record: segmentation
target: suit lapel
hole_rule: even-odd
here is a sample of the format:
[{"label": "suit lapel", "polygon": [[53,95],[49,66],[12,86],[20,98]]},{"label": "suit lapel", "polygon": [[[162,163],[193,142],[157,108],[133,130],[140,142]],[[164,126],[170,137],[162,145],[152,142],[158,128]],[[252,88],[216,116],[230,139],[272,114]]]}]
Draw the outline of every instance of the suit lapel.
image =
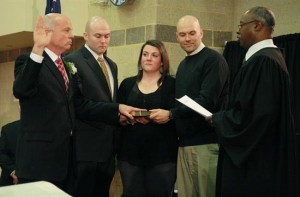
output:
[{"label": "suit lapel", "polygon": [[95,73],[99,80],[99,83],[103,86],[108,96],[109,94],[111,99],[112,98],[111,95],[105,76],[99,64],[88,50],[84,47],[81,48],[84,57],[88,65],[93,71]]},{"label": "suit lapel", "polygon": [[48,53],[44,53],[44,57],[45,57],[43,61],[44,61],[46,66],[47,66],[59,84],[60,89],[63,93],[67,95],[66,92],[64,82],[64,80],[61,74],[56,65],[47,54]]},{"label": "suit lapel", "polygon": [[116,96],[118,89],[118,82],[117,78],[118,80],[117,76],[118,72],[117,74],[117,67],[114,62],[113,62],[108,58],[104,55],[104,59],[107,61],[111,71],[113,78],[114,83],[114,87],[112,87],[114,91],[113,90],[114,94],[112,96],[112,100],[115,101],[116,101]]}]

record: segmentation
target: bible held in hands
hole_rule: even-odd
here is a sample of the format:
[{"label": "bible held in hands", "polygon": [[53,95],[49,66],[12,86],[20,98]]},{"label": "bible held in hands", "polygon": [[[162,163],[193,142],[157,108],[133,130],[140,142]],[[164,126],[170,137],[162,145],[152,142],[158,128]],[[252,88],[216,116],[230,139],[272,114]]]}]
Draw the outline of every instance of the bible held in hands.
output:
[{"label": "bible held in hands", "polygon": [[133,117],[146,117],[150,116],[151,112],[149,111],[134,111],[130,113]]}]

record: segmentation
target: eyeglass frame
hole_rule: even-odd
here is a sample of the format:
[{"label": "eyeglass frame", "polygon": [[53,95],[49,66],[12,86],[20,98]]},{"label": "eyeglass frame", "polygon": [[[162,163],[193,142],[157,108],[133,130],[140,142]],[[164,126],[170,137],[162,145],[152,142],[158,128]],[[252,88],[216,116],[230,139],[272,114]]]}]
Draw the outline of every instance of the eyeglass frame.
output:
[{"label": "eyeglass frame", "polygon": [[253,21],[245,22],[240,22],[242,23],[238,25],[239,30],[240,29],[245,25],[250,24],[254,22],[257,22],[257,20],[251,20]]}]

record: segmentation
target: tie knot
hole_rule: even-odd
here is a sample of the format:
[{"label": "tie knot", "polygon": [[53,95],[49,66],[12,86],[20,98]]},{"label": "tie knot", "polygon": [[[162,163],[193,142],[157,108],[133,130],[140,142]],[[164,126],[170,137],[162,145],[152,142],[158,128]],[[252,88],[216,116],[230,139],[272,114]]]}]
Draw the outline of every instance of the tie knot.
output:
[{"label": "tie knot", "polygon": [[60,57],[59,57],[54,61],[58,64],[62,64],[62,61]]},{"label": "tie knot", "polygon": [[104,60],[100,55],[97,60],[100,62],[104,62]]}]

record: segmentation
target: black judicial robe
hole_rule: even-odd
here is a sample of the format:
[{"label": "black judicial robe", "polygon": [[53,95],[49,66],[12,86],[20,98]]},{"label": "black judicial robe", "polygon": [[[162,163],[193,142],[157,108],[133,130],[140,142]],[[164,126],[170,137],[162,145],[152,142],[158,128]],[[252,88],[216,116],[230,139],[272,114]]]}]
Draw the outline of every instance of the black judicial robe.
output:
[{"label": "black judicial robe", "polygon": [[257,52],[247,60],[241,68],[234,82],[227,111],[219,112],[213,115],[213,125],[215,128],[219,139],[221,148],[219,162],[219,167],[217,175],[217,196],[228,197],[257,197],[264,196],[293,197],[297,196],[296,191],[296,170],[295,135],[292,112],[292,99],[289,76],[285,62],[281,53],[277,48],[264,48]]}]

